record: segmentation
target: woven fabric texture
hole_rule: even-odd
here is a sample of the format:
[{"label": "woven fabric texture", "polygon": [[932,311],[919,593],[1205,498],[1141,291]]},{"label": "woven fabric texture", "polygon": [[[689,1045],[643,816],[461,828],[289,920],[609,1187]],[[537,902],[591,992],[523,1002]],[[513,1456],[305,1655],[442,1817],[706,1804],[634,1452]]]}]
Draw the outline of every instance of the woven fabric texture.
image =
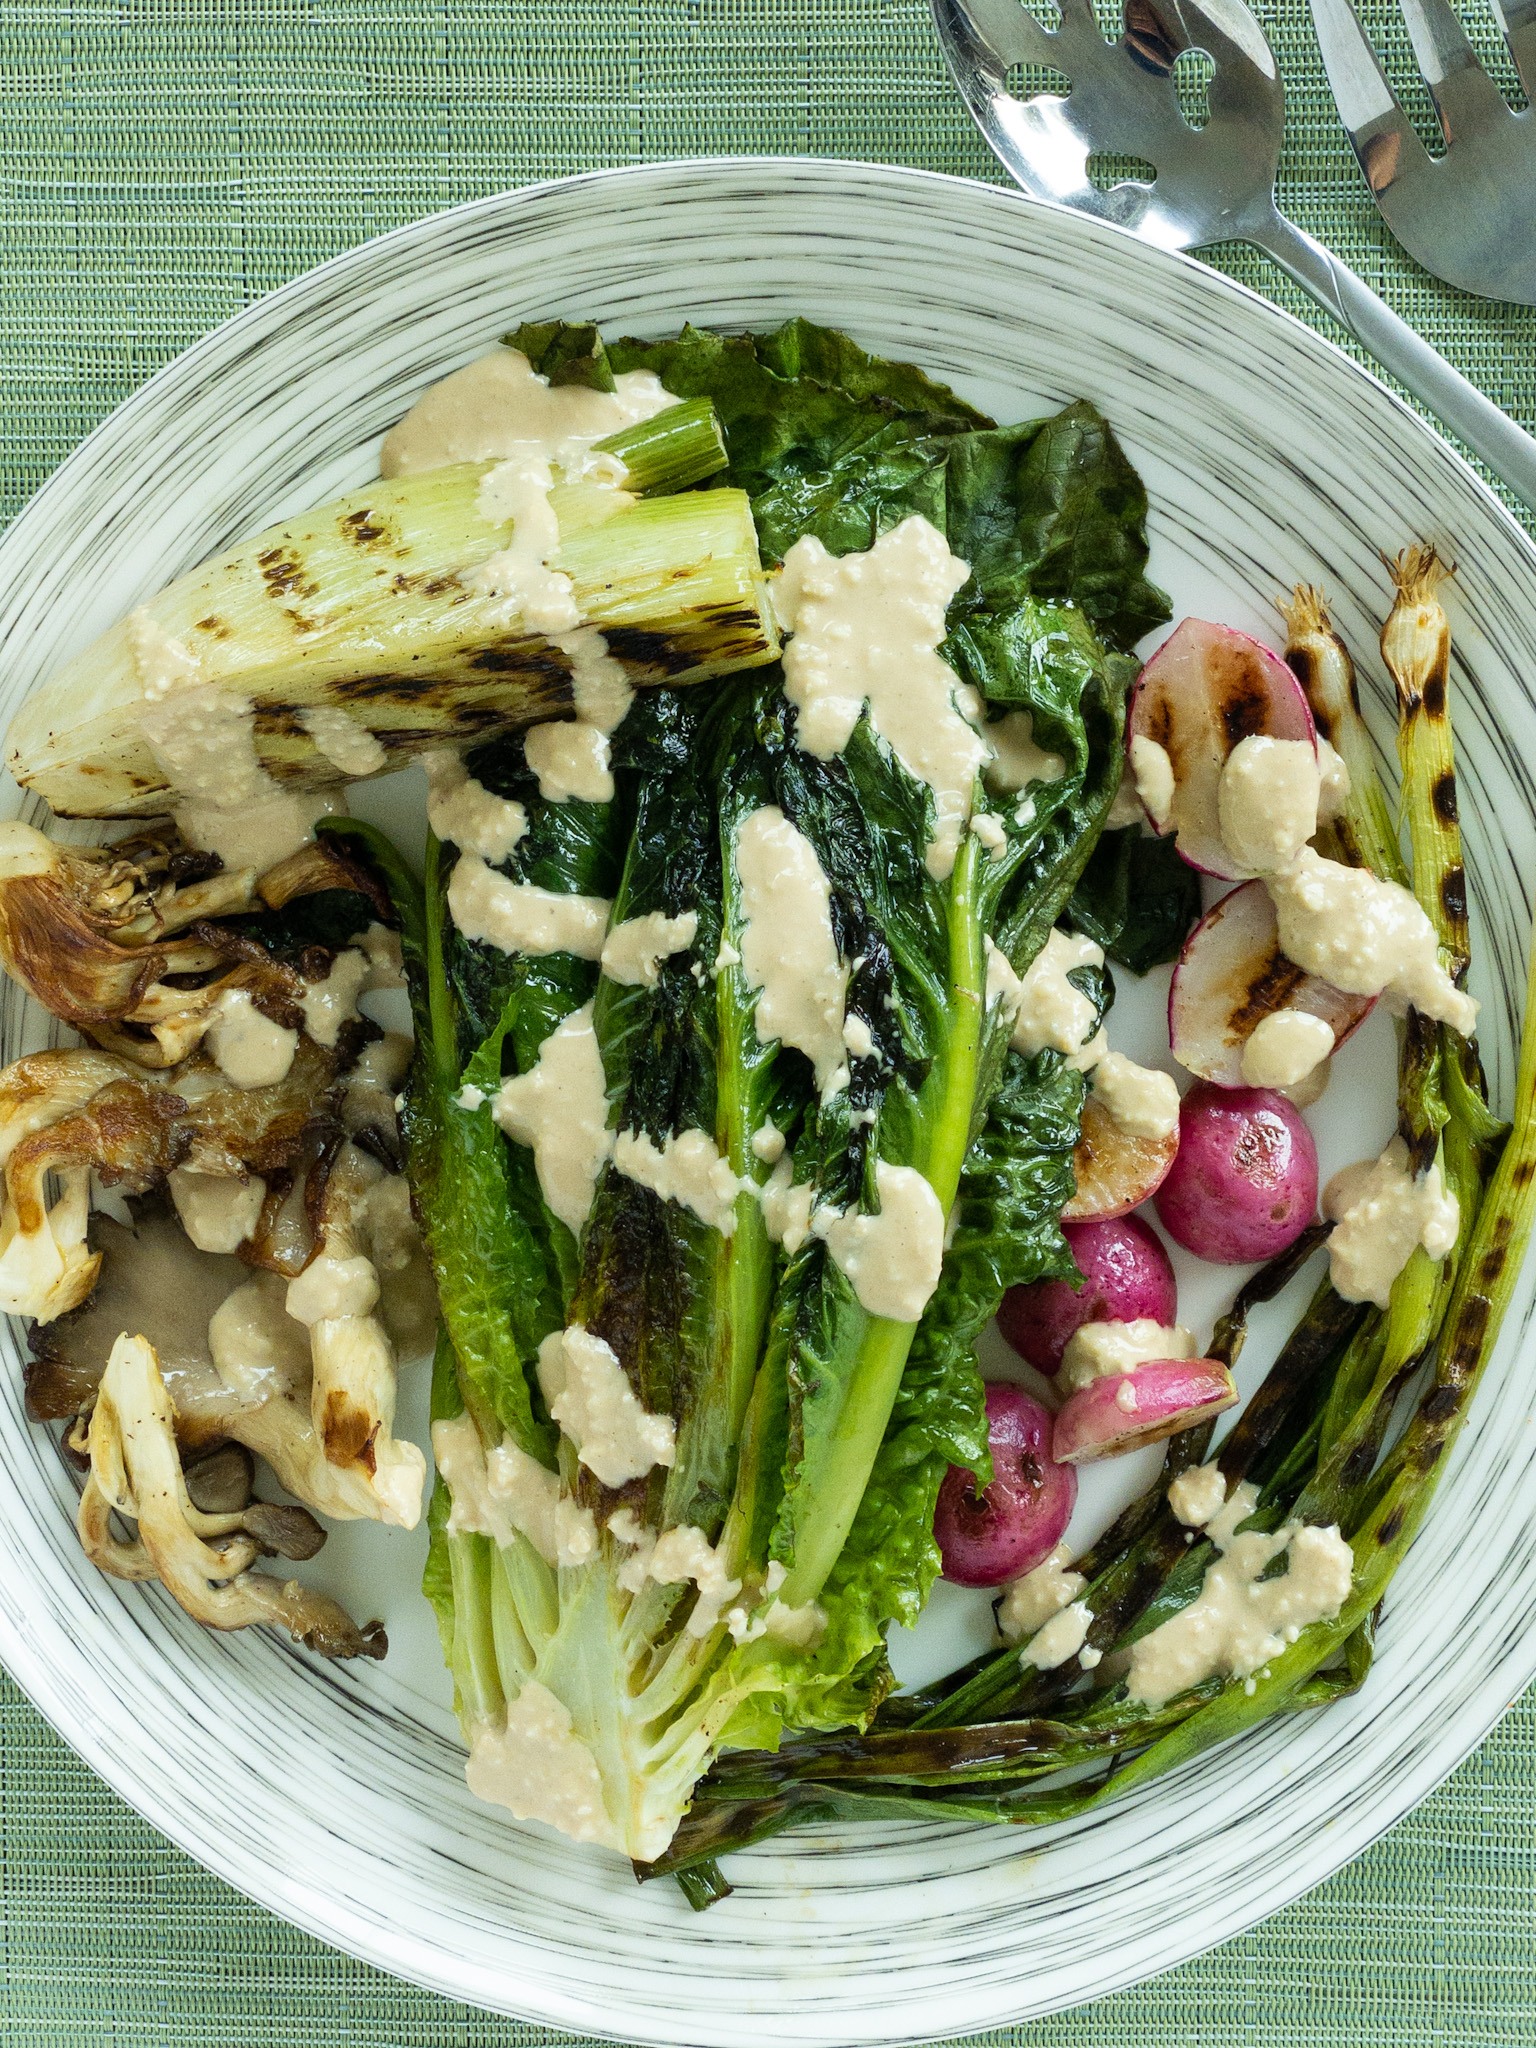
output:
[{"label": "woven fabric texture", "polygon": [[[947,82],[922,0],[5,0],[0,10],[0,519],[12,515],[90,426],[167,358],[254,297],[353,243],[427,212],[533,178],[671,156],[739,152],[858,156],[989,178],[998,174]],[[524,2048],[571,2037],[491,2018],[400,1985],[281,1925],[190,1863],[117,1801],[0,1678],[0,2040],[19,2048]],[[984,2037],[1001,2048],[1308,2048],[1529,2043],[1536,2038],[1536,1693],[1434,1798],[1354,1866],[1253,1933],[1150,1985],[1057,2020]],[[1418,273],[1377,221],[1338,126],[1302,0],[1258,0],[1291,94],[1282,202],[1512,414],[1536,428],[1536,312],[1473,300]],[[1431,116],[1391,0],[1363,9],[1426,137]],[[1264,260],[1238,250],[1216,260],[1303,316],[1328,325]],[[1515,84],[1486,0],[1464,0],[1468,28],[1506,86]]]}]

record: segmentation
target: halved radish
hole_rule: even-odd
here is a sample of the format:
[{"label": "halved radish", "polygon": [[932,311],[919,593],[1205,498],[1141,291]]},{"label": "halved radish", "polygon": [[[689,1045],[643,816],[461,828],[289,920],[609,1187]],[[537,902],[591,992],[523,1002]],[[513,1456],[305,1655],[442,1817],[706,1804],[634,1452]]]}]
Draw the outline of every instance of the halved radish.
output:
[{"label": "halved radish", "polygon": [[1226,1088],[1243,1086],[1242,1055],[1247,1039],[1262,1020],[1283,1010],[1301,1011],[1325,1021],[1341,1045],[1370,1013],[1375,999],[1346,994],[1289,961],[1280,950],[1276,913],[1268,890],[1261,881],[1252,881],[1226,894],[1190,933],[1173,974],[1168,1007],[1170,1042],[1175,1058],[1192,1074]]},{"label": "halved radish", "polygon": [[1257,735],[1316,744],[1314,723],[1302,685],[1281,658],[1244,633],[1191,618],[1182,622],[1141,671],[1133,694],[1128,723],[1128,742],[1150,740],[1166,752],[1172,769],[1175,790],[1163,833],[1175,832],[1179,852],[1192,866],[1225,879],[1239,879],[1246,871],[1236,864],[1222,842],[1218,813],[1218,784],[1227,757],[1243,739]]},{"label": "halved radish", "polygon": [[1076,1191],[1062,1213],[1065,1220],[1079,1221],[1121,1216],[1138,1206],[1154,1193],[1169,1172],[1179,1148],[1178,1130],[1161,1139],[1135,1136],[1113,1118],[1100,1099],[1091,1092],[1086,1097],[1074,1160]]},{"label": "halved radish", "polygon": [[1053,1456],[1060,1464],[1075,1465],[1117,1455],[1167,1437],[1224,1411],[1239,1399],[1229,1368],[1215,1359],[1161,1360],[1142,1363],[1128,1372],[1104,1375],[1068,1398],[1056,1416],[1052,1445]]}]

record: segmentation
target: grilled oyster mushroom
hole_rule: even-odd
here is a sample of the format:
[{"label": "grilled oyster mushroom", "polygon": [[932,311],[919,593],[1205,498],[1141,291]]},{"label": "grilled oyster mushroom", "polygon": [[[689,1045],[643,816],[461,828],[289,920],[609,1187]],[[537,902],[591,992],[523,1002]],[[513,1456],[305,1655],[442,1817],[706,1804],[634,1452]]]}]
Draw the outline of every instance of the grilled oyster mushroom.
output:
[{"label": "grilled oyster mushroom", "polygon": [[426,1463],[418,1446],[393,1436],[397,1375],[395,1350],[381,1313],[380,1264],[402,1265],[411,1258],[415,1234],[406,1197],[403,1214],[397,1195],[406,1191],[400,1176],[387,1176],[377,1159],[349,1141],[341,1146],[327,1174],[320,1213],[319,1246],[304,1270],[287,1285],[286,1314],[309,1329],[312,1367],[311,1412],[316,1432],[331,1465],[366,1474],[384,1508],[384,1519],[411,1528],[419,1518]]},{"label": "grilled oyster mushroom", "polygon": [[73,1313],[31,1333],[32,1356],[26,1368],[27,1408],[34,1421],[68,1420],[90,1410],[115,1339],[125,1328],[143,1333],[154,1347],[173,1406],[178,1440],[191,1456],[236,1443],[262,1459],[283,1489],[327,1520],[389,1519],[374,1475],[359,1463],[341,1466],[329,1462],[312,1420],[310,1332],[285,1310],[286,1281],[278,1274],[252,1271],[237,1257],[200,1251],[188,1241],[167,1204],[138,1203],[131,1229],[99,1216],[92,1227],[102,1256],[100,1281],[91,1297]]},{"label": "grilled oyster mushroom", "polygon": [[[207,920],[256,906],[254,871],[209,876],[182,889],[172,880],[157,884],[144,864],[118,849],[66,848],[16,820],[0,823],[0,964],[57,1017],[149,1066],[173,1065],[202,1034],[193,1021],[217,997],[168,979],[214,974],[248,950],[249,942]],[[301,992],[283,983],[283,992],[291,1002]]]},{"label": "grilled oyster mushroom", "polygon": [[361,922],[388,915],[387,897],[365,867],[332,840],[307,844],[268,869],[221,870],[217,858],[186,849],[170,826],[105,848],[64,847],[18,821],[0,822],[0,964],[57,1017],[136,1065],[163,1071],[189,1056],[235,998],[244,997],[274,1023],[295,1031],[306,1023],[304,1000],[311,983],[326,977],[335,948],[316,949],[304,963],[279,958],[252,932],[217,920],[288,910],[299,898],[336,895],[357,899]]},{"label": "grilled oyster mushroom", "polygon": [[[283,1582],[251,1569],[274,1533],[270,1516],[249,1527],[249,1509],[219,1512],[198,1508],[189,1491],[175,1434],[175,1413],[153,1346],[142,1336],[123,1333],[114,1342],[82,1442],[91,1463],[77,1517],[82,1544],[94,1563],[115,1576],[133,1579],[157,1578],[192,1617],[220,1630],[275,1623],[327,1657],[383,1656],[388,1643],[378,1622],[359,1629],[335,1601],[292,1580]],[[133,1539],[119,1539],[110,1525],[114,1514],[137,1525]]]},{"label": "grilled oyster mushroom", "polygon": [[[90,1049],[55,1050],[28,1056],[0,1074],[0,1156],[5,1174],[0,1210],[0,1310],[48,1322],[78,1306],[94,1286],[101,1261],[87,1243],[91,1179],[131,1194],[157,1188],[177,1169],[238,1180],[277,1173],[294,1162],[341,1063],[339,1054],[301,1037],[289,1073],[266,1088],[238,1089],[201,1053],[163,1077]],[[48,1202],[49,1175],[57,1175],[58,1199]]]}]

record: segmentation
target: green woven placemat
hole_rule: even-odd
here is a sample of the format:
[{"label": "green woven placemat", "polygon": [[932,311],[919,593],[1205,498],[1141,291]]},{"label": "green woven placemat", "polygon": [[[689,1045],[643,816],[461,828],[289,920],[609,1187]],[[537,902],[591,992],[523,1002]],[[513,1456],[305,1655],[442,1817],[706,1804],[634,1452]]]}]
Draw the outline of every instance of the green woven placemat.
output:
[{"label": "green woven placemat", "polygon": [[[919,0],[0,0],[0,518],[12,514],[92,424],[165,359],[252,298],[356,241],[426,212],[535,177],[681,154],[763,152],[879,158],[989,178],[996,172],[948,85]],[[119,1804],[0,1679],[0,2040],[19,2048],[516,2048],[570,2037],[485,2017],[400,1985],[286,1928],[195,1867]],[[1341,1876],[1250,1935],[1143,1988],[1051,2022],[984,2038],[1014,2048],[1359,2048],[1536,2042],[1536,1695],[1529,1696],[1437,1796]],[[1475,302],[1416,273],[1377,222],[1337,126],[1301,0],[1260,0],[1292,95],[1284,202],[1508,410],[1536,427],[1536,313]],[[1261,260],[1239,251],[1222,264],[1307,318],[1311,307]],[[1406,67],[1407,38],[1384,0],[1372,15],[1388,58]],[[1468,20],[1482,48],[1501,55],[1485,0]],[[1429,133],[1422,90],[1409,102]]]}]

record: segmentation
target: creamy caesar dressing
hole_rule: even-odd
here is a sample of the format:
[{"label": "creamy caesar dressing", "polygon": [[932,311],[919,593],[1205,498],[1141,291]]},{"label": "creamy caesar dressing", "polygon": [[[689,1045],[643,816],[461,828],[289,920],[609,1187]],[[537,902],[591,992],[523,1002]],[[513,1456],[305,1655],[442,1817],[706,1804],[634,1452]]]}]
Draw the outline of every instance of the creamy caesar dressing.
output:
[{"label": "creamy caesar dressing", "polygon": [[614,792],[608,736],[576,720],[545,722],[525,734],[525,755],[529,769],[537,777],[540,793],[546,801],[561,803],[572,799],[601,804],[610,802]]},{"label": "creamy caesar dressing", "polygon": [[[311,1365],[309,1345],[304,1330],[288,1317],[283,1306],[284,1285],[277,1275],[262,1272],[231,1291],[210,1317],[207,1334],[210,1357],[221,1383],[245,1405],[253,1406],[275,1398],[306,1397]],[[369,1512],[366,1503],[357,1512]],[[281,1483],[289,1484],[280,1470]]]},{"label": "creamy caesar dressing", "polygon": [[985,726],[984,737],[992,750],[983,770],[986,787],[999,794],[1015,794],[1034,782],[1049,782],[1061,779],[1067,765],[1062,757],[1037,745],[1034,739],[1032,718],[1027,710],[1014,710]]},{"label": "creamy caesar dressing", "polygon": [[1217,792],[1220,835],[1235,863],[1251,875],[1270,874],[1287,866],[1316,831],[1321,787],[1317,755],[1310,742],[1280,740],[1264,735],[1249,735],[1234,746],[1221,770]]},{"label": "creamy caesar dressing", "polygon": [[1244,1043],[1241,1060],[1241,1077],[1248,1086],[1282,1090],[1300,1087],[1333,1052],[1335,1041],[1331,1026],[1323,1019],[1303,1011],[1284,1009],[1263,1017]]},{"label": "creamy caesar dressing", "polygon": [[336,954],[325,978],[307,985],[300,1001],[306,1031],[318,1043],[329,1048],[336,1046],[342,1027],[358,1017],[357,1001],[370,979],[370,967],[366,956],[359,950],[348,948]]},{"label": "creamy caesar dressing", "polygon": [[309,734],[318,752],[345,776],[357,778],[371,776],[388,766],[388,754],[378,738],[352,714],[338,707],[321,705],[306,708],[299,713],[300,723]]},{"label": "creamy caesar dressing", "polygon": [[434,386],[386,438],[381,460],[386,477],[454,462],[495,460],[480,483],[477,506],[488,522],[513,525],[509,542],[462,578],[469,589],[504,603],[517,622],[548,637],[569,662],[576,718],[536,726],[526,737],[526,756],[545,800],[609,802],[613,793],[608,739],[628,709],[631,693],[623,670],[594,626],[583,624],[570,577],[553,565],[560,543],[559,519],[549,495],[557,479],[582,478],[611,492],[615,510],[633,501],[621,487],[626,475],[618,459],[593,453],[593,443],[677,403],[651,372],[624,373],[612,393],[547,383],[518,351],[502,347]]},{"label": "creamy caesar dressing", "polygon": [[752,1190],[752,1184],[739,1179],[708,1133],[696,1129],[670,1135],[659,1148],[648,1135],[631,1131],[619,1132],[613,1146],[614,1169],[657,1194],[661,1200],[677,1202],[726,1237],[735,1231],[737,1194]]},{"label": "creamy caesar dressing", "polygon": [[659,1466],[670,1467],[675,1461],[675,1426],[672,1417],[649,1413],[636,1396],[615,1353],[607,1343],[578,1323],[550,1334],[539,1347],[537,1372],[550,1414],[577,1451],[579,1459],[606,1486],[619,1487]]},{"label": "creamy caesar dressing", "polygon": [[735,863],[741,890],[742,920],[739,948],[744,979],[759,992],[754,1015],[757,1036],[765,1045],[777,1041],[795,1047],[811,1060],[819,1087],[825,1095],[845,1072],[843,1036],[848,970],[840,959],[832,927],[830,885],[810,841],[773,805],[754,810],[742,823],[736,836]]},{"label": "creamy caesar dressing", "polygon": [[1123,761],[1120,779],[1104,824],[1105,831],[1115,831],[1133,827],[1146,827],[1147,813],[1139,795],[1128,756]]},{"label": "creamy caesar dressing", "polygon": [[1187,1528],[1199,1528],[1211,1521],[1221,1508],[1226,1498],[1226,1482],[1218,1464],[1214,1462],[1188,1468],[1176,1476],[1167,1489],[1167,1498],[1175,1519]]},{"label": "creamy caesar dressing", "polygon": [[627,919],[609,929],[601,950],[601,970],[608,979],[626,985],[653,987],[658,980],[660,962],[692,947],[697,933],[698,915],[692,911],[673,916],[655,911]]},{"label": "creamy caesar dressing", "polygon": [[520,802],[494,795],[469,773],[460,757],[448,749],[432,749],[421,758],[428,778],[428,821],[436,837],[456,844],[464,855],[474,855],[494,865],[504,863],[527,830],[526,810]]},{"label": "creamy caesar dressing", "polygon": [[791,1257],[810,1236],[810,1218],[815,1195],[814,1185],[809,1182],[796,1185],[793,1180],[793,1161],[788,1155],[781,1155],[768,1178],[757,1190],[765,1229],[769,1237]]},{"label": "creamy caesar dressing", "polygon": [[769,1120],[765,1121],[752,1135],[749,1147],[756,1158],[771,1166],[782,1158],[786,1144],[786,1135]]},{"label": "creamy caesar dressing", "polygon": [[1022,1654],[1025,1659],[1037,1669],[1043,1671],[1057,1668],[1082,1650],[1093,1615],[1085,1602],[1077,1601],[1065,1607],[1044,1624],[1027,1643]]},{"label": "creamy caesar dressing", "polygon": [[[1205,1522],[1205,1532],[1219,1551],[1192,1603],[1132,1645],[1127,1684],[1130,1697],[1154,1708],[1213,1677],[1251,1677],[1296,1641],[1306,1627],[1336,1617],[1351,1591],[1353,1555],[1337,1528],[1288,1523],[1275,1533],[1237,1529],[1254,1511],[1258,1489],[1243,1481],[1222,1510]],[[1261,1575],[1284,1553],[1287,1569],[1268,1579]]]},{"label": "creamy caesar dressing", "polygon": [[264,768],[255,745],[255,708],[250,699],[218,686],[193,683],[193,687],[168,687],[159,695],[146,695],[140,723],[144,739],[176,797],[175,818],[189,844],[217,854],[229,869],[252,867],[263,872],[310,840],[317,819],[340,808],[335,791],[286,792]]},{"label": "creamy caesar dressing", "polygon": [[1095,1321],[1082,1324],[1067,1342],[1060,1367],[1060,1384],[1068,1391],[1077,1391],[1106,1376],[1131,1373],[1139,1364],[1155,1361],[1193,1359],[1198,1353],[1194,1334],[1181,1326],[1164,1326],[1147,1317],[1129,1321]]},{"label": "creamy caesar dressing", "polygon": [[273,1085],[286,1078],[298,1046],[299,1031],[275,1023],[257,1009],[250,995],[242,989],[227,989],[219,995],[202,1044],[223,1073],[235,1086],[248,1089]]},{"label": "creamy caesar dressing", "polygon": [[830,1254],[868,1313],[900,1322],[917,1322],[937,1285],[943,1257],[946,1217],[928,1180],[915,1169],[878,1160],[874,1171],[879,1214],[845,1211],[824,1204],[811,1218],[811,1230],[826,1241]]},{"label": "creamy caesar dressing", "polygon": [[692,1525],[678,1525],[655,1537],[629,1519],[619,1528],[620,1516],[614,1516],[606,1526],[624,1541],[634,1545],[633,1553],[620,1568],[618,1578],[621,1588],[638,1594],[649,1581],[665,1585],[691,1583],[697,1588],[697,1597],[686,1625],[688,1634],[698,1639],[708,1635],[720,1622],[723,1608],[741,1591],[742,1581],[730,1574],[721,1551],[711,1544],[703,1531]]},{"label": "creamy caesar dressing", "polygon": [[[1478,1004],[1457,988],[1441,964],[1434,925],[1409,890],[1366,869],[1329,861],[1307,843],[1323,820],[1336,815],[1349,793],[1348,769],[1332,747],[1252,735],[1237,743],[1222,768],[1217,791],[1221,839],[1238,868],[1263,877],[1276,909],[1280,948],[1289,960],[1348,994],[1395,999],[1468,1035],[1475,1026]],[[1251,1084],[1301,1088],[1332,1047],[1322,1045],[1320,1023],[1264,1020],[1275,1027],[1245,1056],[1244,1076]],[[1291,1081],[1259,1080],[1259,1073],[1289,1070]],[[1308,1034],[1317,1051],[1303,1066]]]},{"label": "creamy caesar dressing", "polygon": [[1096,1003],[1067,977],[1078,969],[1103,967],[1104,951],[1088,937],[1052,928],[1043,947],[1022,977],[1018,976],[1000,950],[988,942],[987,1000],[1002,1003],[1004,1017],[1012,1020],[1011,1044],[1028,1056],[1050,1047],[1068,1055],[1078,1053],[1096,1029],[1098,1013]]},{"label": "creamy caesar dressing", "polygon": [[[466,1768],[466,1785],[478,1799],[505,1806],[517,1819],[539,1821],[576,1840],[619,1851],[625,1843],[607,1814],[597,1757],[576,1733],[571,1715],[561,1701],[536,1679],[529,1678],[507,1708],[504,1726],[485,1725],[472,1732]],[[636,1842],[636,1854],[659,1853],[665,1839],[654,1845]]]},{"label": "creamy caesar dressing", "polygon": [[614,790],[611,763],[611,736],[626,715],[634,696],[622,665],[609,654],[605,637],[590,624],[552,633],[553,643],[569,660],[575,719],[536,725],[525,737],[525,752],[529,768],[536,775],[543,799],[560,803],[574,798],[595,803],[611,802]]},{"label": "creamy caesar dressing", "polygon": [[232,1253],[250,1238],[258,1224],[266,1195],[266,1182],[256,1175],[243,1180],[178,1167],[168,1174],[168,1185],[175,1210],[189,1239],[198,1249],[213,1253]]},{"label": "creamy caesar dressing", "polygon": [[844,1019],[842,1037],[844,1045],[853,1056],[860,1059],[871,1057],[876,1048],[871,1028],[866,1020],[851,1011]]},{"label": "creamy caesar dressing", "polygon": [[140,607],[130,613],[125,623],[130,654],[144,700],[149,703],[158,702],[174,692],[180,692],[202,682],[203,674],[198,656],[179,639],[169,634],[146,607]]},{"label": "creamy caesar dressing", "polygon": [[977,811],[972,814],[969,824],[970,833],[993,859],[1000,859],[1007,850],[1007,831],[1004,822],[993,813]]},{"label": "creamy caesar dressing", "polygon": [[597,1527],[590,1512],[562,1494],[558,1475],[541,1465],[508,1438],[487,1455],[473,1419],[466,1414],[432,1424],[432,1445],[438,1471],[451,1492],[449,1534],[482,1534],[505,1549],[521,1534],[550,1566],[574,1567],[589,1561],[597,1552]]},{"label": "creamy caesar dressing", "polygon": [[582,621],[570,578],[550,565],[561,541],[558,518],[549,496],[555,480],[549,457],[535,448],[498,462],[483,478],[477,496],[477,509],[489,524],[512,523],[513,531],[507,544],[460,577],[465,586],[478,594],[503,601],[511,617],[526,629],[548,636],[571,630]]},{"label": "creamy caesar dressing", "polygon": [[500,346],[431,386],[385,438],[381,452],[380,473],[389,478],[462,462],[479,462],[510,457],[531,445],[560,460],[563,469],[580,472],[591,443],[650,418],[678,402],[651,371],[626,372],[617,377],[613,393],[572,385],[555,386],[533,371],[526,355],[513,348]]},{"label": "creamy caesar dressing", "polygon": [[1333,1175],[1323,1195],[1323,1214],[1335,1225],[1329,1235],[1330,1279],[1335,1291],[1346,1301],[1369,1301],[1384,1309],[1389,1305],[1392,1285],[1416,1249],[1422,1248],[1432,1260],[1443,1260],[1455,1246],[1460,1224],[1459,1202],[1447,1185],[1438,1155],[1423,1175],[1412,1173],[1407,1145],[1401,1137],[1394,1137],[1377,1161],[1354,1164]]},{"label": "creamy caesar dressing", "polygon": [[413,1057],[413,1042],[407,1034],[390,1032],[364,1046],[344,1083],[341,1107],[342,1125],[352,1136],[371,1127],[391,1131],[397,1126],[396,1099]]},{"label": "creamy caesar dressing", "polygon": [[814,536],[803,537],[790,548],[774,591],[774,608],[791,637],[783,653],[785,692],[797,708],[796,743],[823,760],[845,749],[866,706],[871,725],[910,773],[934,792],[935,833],[925,855],[929,871],[941,881],[950,874],[971,808],[976,776],[989,757],[988,740],[978,728],[979,707],[939,654],[949,602],[969,576],[969,566],[951,553],[942,535],[926,519],[915,515],[879,537],[871,550],[834,559]]},{"label": "creamy caesar dressing", "polygon": [[455,925],[467,939],[485,941],[506,952],[543,956],[563,950],[593,962],[600,958],[611,906],[606,900],[587,896],[557,894],[532,884],[513,882],[476,855],[461,851],[448,887],[446,900]]},{"label": "creamy caesar dressing", "polygon": [[613,1150],[613,1134],[607,1127],[606,1081],[590,1001],[566,1016],[542,1042],[533,1069],[503,1081],[492,1105],[495,1120],[511,1139],[532,1149],[540,1189],[548,1208],[574,1233],[579,1233],[589,1213],[598,1176]]},{"label": "creamy caesar dressing", "polygon": [[1276,909],[1280,947],[1290,960],[1349,994],[1394,996],[1466,1035],[1475,1027],[1478,1005],[1454,985],[1440,962],[1435,930],[1424,910],[1405,887],[1379,878],[1368,869],[1342,866],[1304,846],[1287,869],[1266,879]]},{"label": "creamy caesar dressing", "polygon": [[1352,788],[1350,773],[1346,761],[1325,736],[1319,733],[1316,740],[1317,759],[1320,781],[1320,792],[1317,814],[1319,823],[1331,822],[1343,813]]},{"label": "creamy caesar dressing", "polygon": [[1148,1140],[1163,1141],[1172,1136],[1179,1126],[1180,1098],[1177,1085],[1167,1073],[1145,1068],[1121,1054],[1104,1050],[1091,1066],[1091,1087],[1113,1121],[1130,1135]]},{"label": "creamy caesar dressing", "polygon": [[401,938],[398,932],[374,920],[362,931],[351,935],[347,945],[362,953],[367,966],[367,976],[364,986],[364,993],[407,987]]},{"label": "creamy caesar dressing", "polygon": [[1017,1644],[1034,1635],[1057,1613],[1069,1607],[1087,1587],[1085,1576],[1069,1569],[1070,1553],[1065,1544],[1059,1544],[1038,1566],[1006,1586],[997,1613],[998,1627],[1006,1642]]},{"label": "creamy caesar dressing", "polygon": [[379,1301],[379,1279],[372,1260],[360,1254],[338,1257],[322,1251],[288,1285],[285,1305],[289,1317],[311,1329],[321,1322],[368,1316]]},{"label": "creamy caesar dressing", "polygon": [[[825,1634],[828,1624],[827,1612],[814,1600],[791,1606],[775,1598],[770,1603],[761,1617],[762,1630],[767,1636],[802,1650],[814,1649]],[[751,1639],[753,1624],[747,1629],[747,1639]]]},{"label": "creamy caesar dressing", "polygon": [[1128,766],[1139,799],[1146,813],[1160,831],[1166,827],[1170,818],[1175,790],[1175,778],[1171,758],[1159,743],[1143,735],[1136,735],[1131,739],[1128,749]]}]

